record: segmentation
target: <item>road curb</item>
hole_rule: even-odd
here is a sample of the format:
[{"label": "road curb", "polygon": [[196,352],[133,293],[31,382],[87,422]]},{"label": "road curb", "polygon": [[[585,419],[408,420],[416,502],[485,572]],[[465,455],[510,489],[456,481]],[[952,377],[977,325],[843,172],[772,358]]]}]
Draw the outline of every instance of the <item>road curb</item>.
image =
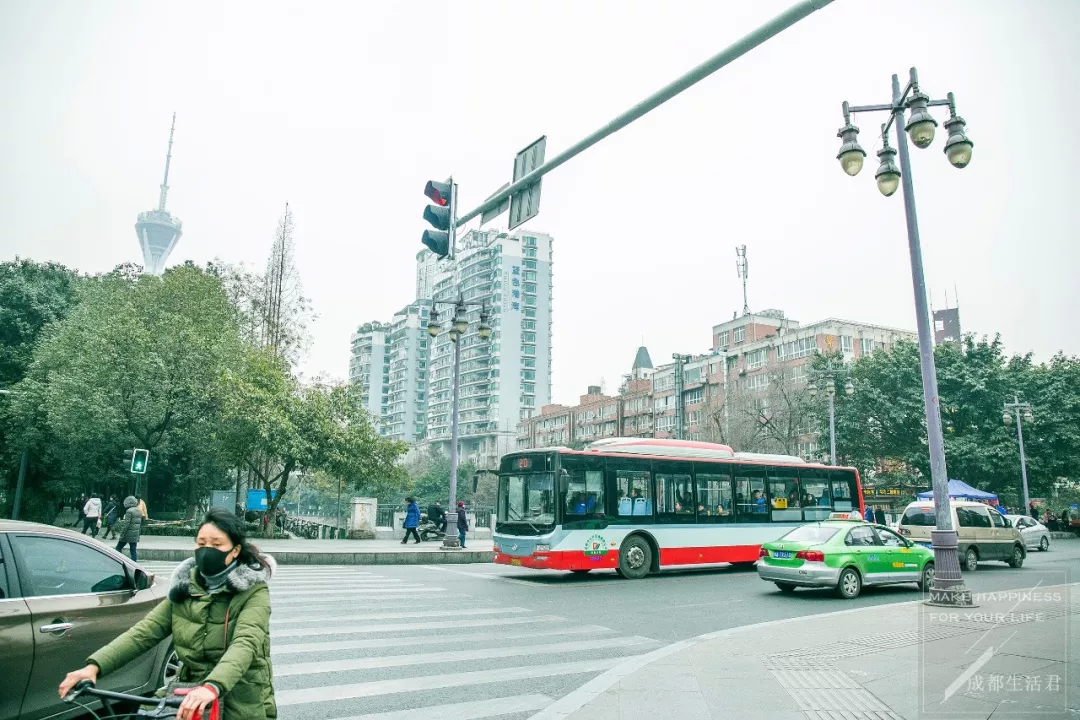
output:
[{"label": "road curb", "polygon": [[[897,603],[890,603],[763,622],[715,631],[683,640],[627,660],[606,671],[539,712],[529,717],[528,720],[564,720],[616,684],[641,669],[657,661],[707,641],[793,622],[802,622],[822,618],[876,611],[914,605],[922,604],[922,599]],[[1080,586],[1080,583],[1063,583],[1062,586]]]},{"label": "road curb", "polygon": [[[319,552],[285,551],[271,552],[278,565],[417,565],[493,563],[493,551],[465,551],[384,552]],[[138,551],[139,561],[170,562],[178,562],[188,559],[192,556],[192,549],[171,548],[145,549],[139,547]]]}]

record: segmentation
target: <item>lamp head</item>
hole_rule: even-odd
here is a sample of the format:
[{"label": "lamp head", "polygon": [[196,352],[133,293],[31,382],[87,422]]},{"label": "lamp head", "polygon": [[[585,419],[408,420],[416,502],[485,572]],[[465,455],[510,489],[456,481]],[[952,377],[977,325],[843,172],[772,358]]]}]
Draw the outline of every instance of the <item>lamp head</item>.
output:
[{"label": "lamp head", "polygon": [[917,90],[908,101],[909,115],[905,129],[908,133],[913,144],[922,149],[928,147],[934,139],[937,122],[930,113],[927,104],[930,98]]},{"label": "lamp head", "polygon": [[970,163],[974,143],[967,137],[964,129],[966,124],[963,118],[954,114],[943,124],[949,134],[945,146],[944,151],[949,161],[955,168],[962,169]]},{"label": "lamp head", "polygon": [[855,176],[861,171],[866,153],[857,141],[858,128],[849,122],[838,131],[837,136],[842,139],[842,145],[838,153],[837,157],[844,172],[850,176]]},{"label": "lamp head", "polygon": [[895,193],[900,184],[901,176],[900,170],[895,161],[896,150],[886,144],[877,153],[880,163],[875,175],[877,186],[882,195],[888,197]]}]

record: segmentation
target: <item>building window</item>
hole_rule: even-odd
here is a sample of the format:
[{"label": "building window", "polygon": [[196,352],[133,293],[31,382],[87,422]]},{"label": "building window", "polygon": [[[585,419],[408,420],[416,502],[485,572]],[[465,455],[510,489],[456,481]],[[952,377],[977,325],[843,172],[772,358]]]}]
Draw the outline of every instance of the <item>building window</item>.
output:
[{"label": "building window", "polygon": [[743,342],[745,335],[745,328],[741,327],[734,330],[734,342],[739,343]]},{"label": "building window", "polygon": [[535,237],[525,236],[522,241],[523,245],[530,247],[536,247],[537,242]]},{"label": "building window", "polygon": [[524,259],[523,262],[523,267],[530,269],[536,269],[537,265],[537,260]]},{"label": "building window", "polygon": [[718,339],[718,347],[723,348],[727,347],[729,344],[729,331],[724,331],[719,334]]},{"label": "building window", "polygon": [[535,380],[536,374],[534,370],[522,370],[522,379],[527,380]]},{"label": "building window", "polygon": [[536,343],[536,334],[533,332],[523,332],[522,335],[522,341],[526,343]]},{"label": "building window", "polygon": [[521,326],[522,330],[536,330],[536,322],[529,320],[523,320]]},{"label": "building window", "polygon": [[536,359],[531,357],[522,359],[522,366],[527,367],[534,368],[536,365]]},{"label": "building window", "polygon": [[535,384],[529,383],[521,383],[520,387],[522,392],[533,394],[535,393]]},{"label": "building window", "polygon": [[863,338],[861,340],[861,354],[866,355],[873,353],[877,346],[876,342],[873,339]]},{"label": "building window", "polygon": [[849,354],[853,352],[853,340],[852,336],[840,335],[840,340],[841,352]]},{"label": "building window", "polygon": [[537,251],[535,248],[527,247],[523,249],[524,257],[529,258],[537,258]]},{"label": "building window", "polygon": [[747,353],[746,356],[747,369],[754,369],[763,367],[767,364],[768,356],[768,348],[761,348],[761,349]]},{"label": "building window", "polygon": [[807,368],[805,364],[801,364],[790,367],[785,373],[787,379],[793,382],[805,382],[807,378]]},{"label": "building window", "polygon": [[749,377],[747,383],[748,390],[759,391],[768,387],[770,380],[768,373],[762,373]]},{"label": "building window", "polygon": [[702,390],[700,388],[684,393],[684,404],[697,404],[702,402],[703,396]]},{"label": "building window", "polygon": [[527,307],[524,310],[524,317],[529,318],[536,318],[537,312],[535,308]]},{"label": "building window", "polygon": [[526,282],[523,286],[523,291],[527,293],[536,293],[536,284]]},{"label": "building window", "polygon": [[815,338],[811,337],[780,344],[777,348],[777,357],[778,361],[782,361],[801,358],[808,356],[816,352],[817,348]]}]

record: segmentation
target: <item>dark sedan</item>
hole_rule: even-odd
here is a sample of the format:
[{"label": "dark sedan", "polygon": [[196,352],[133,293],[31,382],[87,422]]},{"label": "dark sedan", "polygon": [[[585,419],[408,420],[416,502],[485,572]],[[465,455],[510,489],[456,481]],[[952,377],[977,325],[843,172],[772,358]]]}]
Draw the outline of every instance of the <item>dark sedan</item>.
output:
[{"label": "dark sedan", "polygon": [[[42,524],[0,520],[0,649],[0,677],[4,686],[0,694],[0,719],[23,720],[73,716],[72,708],[58,698],[57,687],[67,672],[83,665],[86,657],[131,627],[164,598],[167,589],[154,584],[154,576],[117,552],[75,532]],[[177,665],[168,640],[119,671],[102,679],[101,688],[149,695],[166,683]]]}]

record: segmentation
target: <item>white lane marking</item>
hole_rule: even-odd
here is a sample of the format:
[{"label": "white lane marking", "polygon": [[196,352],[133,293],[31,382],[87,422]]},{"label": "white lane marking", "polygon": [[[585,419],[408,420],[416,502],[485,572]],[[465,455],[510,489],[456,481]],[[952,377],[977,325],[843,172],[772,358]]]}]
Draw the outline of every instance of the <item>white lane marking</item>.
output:
[{"label": "white lane marking", "polygon": [[316,589],[304,590],[296,589],[274,590],[271,586],[271,598],[297,598],[323,596],[336,596],[346,599],[356,594],[365,593],[371,594],[386,593],[429,592],[439,592],[446,591],[442,588],[432,588],[421,585],[384,585],[377,584],[371,585],[339,588],[333,589]]},{"label": "white lane marking", "polygon": [[[533,588],[542,587],[554,587],[533,581],[522,580],[499,575],[476,573],[458,569],[439,566],[427,565],[423,565],[422,568],[465,576],[476,579],[497,581],[522,585]],[[580,586],[576,584],[575,588]]]},{"label": "white lane marking", "polygon": [[[272,631],[272,656],[364,649],[377,649],[401,646],[402,640],[398,638],[378,638],[350,641],[330,641],[307,643],[285,643],[277,642],[276,635]],[[582,626],[580,627],[569,627],[559,630],[547,630],[516,634],[481,636],[473,635],[468,636],[470,642],[486,639],[491,642],[501,642],[513,640],[556,637],[569,635],[578,636],[615,632],[609,628],[601,626]],[[450,636],[440,635],[436,637],[424,639],[423,647],[447,645],[461,646],[463,640],[462,636]]]},{"label": "white lane marking", "polygon": [[589,673],[607,670],[620,662],[622,658],[596,660],[506,668],[416,677],[332,686],[325,686],[292,690],[276,690],[275,694],[278,707],[400,693],[413,693],[434,689],[506,682],[536,678]]},{"label": "white lane marking", "polygon": [[[283,598],[282,604],[309,604],[313,602],[341,602],[352,598],[370,596],[374,597],[383,596],[406,596],[421,593],[442,593],[447,591],[443,588],[427,587],[420,586],[407,588],[374,588],[352,591],[348,593],[315,591],[311,593],[284,593],[272,594],[272,598]],[[317,595],[322,597],[311,597]]]},{"label": "white lane marking", "polygon": [[427,623],[406,623],[396,624],[309,628],[294,628],[273,631],[272,637],[301,637],[323,635],[337,635],[410,631],[417,633],[426,630],[530,624],[534,623],[562,621],[566,618],[555,616],[537,616],[533,617],[517,617],[497,619],[486,618],[475,620],[456,620]]},{"label": "white lane marking", "polygon": [[271,626],[287,624],[310,623],[324,623],[329,620],[340,621],[380,620],[443,617],[457,617],[473,615],[491,615],[531,612],[525,608],[515,607],[508,608],[468,608],[445,610],[426,610],[407,612],[390,612],[333,616],[322,616],[318,618],[271,619]]},{"label": "white lane marking", "polygon": [[281,662],[275,663],[274,672],[275,677],[398,667],[408,667],[449,662],[461,662],[492,659],[559,654],[625,648],[657,642],[646,637],[632,636],[583,641],[487,648],[483,649],[421,654],[393,655],[375,657],[293,663]]},{"label": "white lane marking", "polygon": [[414,720],[420,715],[439,718],[441,720],[476,720],[515,713],[539,710],[551,703],[553,698],[542,695],[522,695],[478,701],[420,707],[412,709],[330,719],[332,720]]}]

